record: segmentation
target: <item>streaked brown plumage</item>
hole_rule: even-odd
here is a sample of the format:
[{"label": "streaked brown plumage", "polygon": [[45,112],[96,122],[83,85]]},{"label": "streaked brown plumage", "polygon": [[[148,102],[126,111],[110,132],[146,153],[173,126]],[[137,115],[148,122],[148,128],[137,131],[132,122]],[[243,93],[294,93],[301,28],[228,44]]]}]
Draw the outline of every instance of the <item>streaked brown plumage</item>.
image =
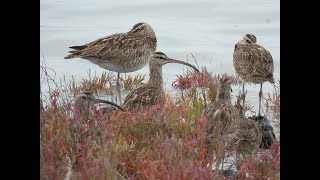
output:
[{"label": "streaked brown plumage", "polygon": [[[99,136],[98,140],[99,138],[101,141],[102,136],[101,131],[102,133],[104,127],[102,123],[102,119],[98,118],[97,117],[93,111],[92,108],[95,103],[105,103],[113,106],[116,107],[121,110],[124,111],[120,106],[112,102],[95,98],[92,92],[86,91],[85,91],[78,94],[75,99],[74,105],[76,110],[74,116],[75,122],[77,122],[77,118],[80,123],[85,123],[85,125],[89,128],[86,132],[86,137],[88,137],[84,139],[90,140],[95,139]],[[71,131],[74,133],[71,133],[74,140],[78,142],[84,137],[78,133],[76,129],[80,127],[78,126],[71,126]]]},{"label": "streaked brown plumage", "polygon": [[251,155],[254,151],[258,149],[261,144],[262,140],[262,130],[260,126],[256,121],[246,118],[241,118],[239,123],[239,127],[237,129],[233,138],[232,139],[230,144],[235,147],[235,150],[239,153],[243,155],[247,154]]},{"label": "streaked brown plumage", "polygon": [[172,59],[167,57],[164,53],[160,52],[155,52],[152,56],[149,63],[149,79],[147,83],[145,85],[134,90],[129,94],[127,96],[122,107],[124,108],[133,109],[139,109],[143,107],[147,107],[152,105],[159,104],[160,107],[163,107],[165,100],[163,87],[162,66],[168,63],[177,63],[186,65],[191,67],[197,71],[198,72],[200,71],[195,67],[188,63],[181,61]]},{"label": "streaked brown plumage", "polygon": [[[231,93],[230,95],[231,87],[231,80],[228,78],[221,78],[219,83],[218,86],[216,100],[207,106],[203,113],[206,117],[205,128],[207,136],[208,137],[212,136],[212,133],[220,131],[219,132],[219,134],[224,134],[229,132],[226,132],[226,128],[228,128],[228,125],[232,123],[233,119],[231,115],[235,114],[233,113],[234,109],[231,102]],[[208,140],[212,138],[207,139]]]},{"label": "streaked brown plumage", "polygon": [[126,73],[136,71],[144,67],[147,63],[153,53],[156,49],[157,45],[157,41],[156,36],[154,31],[150,25],[146,23],[136,23],[129,32],[123,33],[119,33],[104,37],[83,45],[69,47],[75,50],[69,51],[71,54],[65,57],[65,59],[77,58],[81,58],[86,59],[95,64],[105,69],[112,71],[118,72],[117,84],[117,88],[119,96],[121,103],[120,84],[119,79],[120,73]]},{"label": "streaked brown plumage", "polygon": [[100,111],[106,116],[109,117],[116,109],[114,106],[110,105],[105,105],[107,106],[103,106],[98,109]]},{"label": "streaked brown plumage", "polygon": [[[235,106],[239,111],[240,115],[242,118],[240,122],[244,123],[244,124],[248,121],[255,124],[252,128],[255,128],[255,134],[253,133],[251,136],[251,138],[247,138],[248,142],[246,143],[252,143],[251,147],[254,147],[250,150],[253,152],[258,144],[259,148],[268,149],[270,149],[271,145],[275,139],[275,137],[272,125],[271,125],[269,120],[265,117],[262,117],[258,118],[255,116],[250,117],[246,118],[243,113],[243,108],[240,104],[240,97],[238,97]],[[234,136],[233,141],[235,142],[240,139],[241,135],[240,131],[240,135]],[[247,151],[244,150],[244,153],[249,154],[251,154]],[[255,126],[258,126],[258,129],[256,129]],[[239,151],[238,149],[238,153],[242,153]],[[261,140],[259,139],[261,136]],[[245,142],[243,146],[245,146]],[[245,147],[242,149],[246,149]]]},{"label": "streaked brown plumage", "polygon": [[80,121],[86,121],[92,119],[93,111],[92,113],[92,108],[94,104],[99,103],[105,103],[124,111],[124,109],[118,105],[110,101],[99,99],[95,98],[92,92],[88,91],[83,91],[76,96],[74,104],[77,109],[79,109],[81,116]]},{"label": "streaked brown plumage", "polygon": [[236,73],[242,78],[243,82],[243,107],[245,107],[245,100],[244,83],[249,82],[257,84],[261,84],[260,88],[259,97],[259,111],[258,116],[260,116],[260,111],[262,92],[262,83],[267,82],[274,83],[273,73],[274,69],[273,59],[269,51],[268,51],[263,47],[257,44],[256,43],[257,39],[255,35],[251,34],[245,34],[242,40],[238,42],[235,46],[233,56],[233,63]]},{"label": "streaked brown plumage", "polygon": [[237,122],[240,117],[239,115],[239,111],[232,105],[231,100],[231,79],[227,77],[222,77],[218,85],[217,94],[216,100],[207,106],[203,113],[206,118],[205,124],[206,138],[206,143],[208,148],[207,151],[206,160],[210,161],[214,152],[217,158],[217,167],[222,162],[219,160],[224,158],[225,148],[227,146],[227,141],[223,141],[225,137],[229,134],[233,133],[237,128],[238,123]]}]

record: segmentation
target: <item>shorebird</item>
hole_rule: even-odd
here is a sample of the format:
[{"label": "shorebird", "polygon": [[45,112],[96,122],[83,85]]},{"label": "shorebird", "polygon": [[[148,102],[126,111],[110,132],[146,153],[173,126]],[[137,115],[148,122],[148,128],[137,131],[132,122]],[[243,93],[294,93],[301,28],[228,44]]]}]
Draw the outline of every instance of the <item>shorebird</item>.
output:
[{"label": "shorebird", "polygon": [[81,114],[81,121],[90,119],[90,118],[93,113],[91,108],[92,108],[94,104],[99,103],[104,103],[109,104],[121,110],[122,111],[124,111],[124,109],[118,105],[113,102],[105,100],[95,98],[92,92],[86,91],[85,91],[78,94],[75,99],[75,103],[74,104],[77,109],[79,109],[79,110]]},{"label": "shorebird", "polygon": [[230,136],[230,145],[233,146],[238,154],[242,154],[246,159],[245,154],[249,154],[250,155],[256,150],[259,148],[262,142],[262,130],[258,122],[254,120],[248,118],[242,117],[239,122],[239,126],[236,130],[235,133]]},{"label": "shorebird", "polygon": [[117,85],[117,92],[119,96],[120,106],[122,102],[120,90],[120,73],[125,73],[137,71],[145,66],[153,53],[156,49],[157,45],[157,39],[154,31],[150,25],[146,23],[141,22],[134,25],[130,31],[125,33],[119,33],[104,37],[83,45],[77,46],[71,46],[70,48],[75,50],[69,51],[71,54],[65,57],[65,59],[80,58],[88,60],[104,69],[118,73],[117,78],[116,87]]},{"label": "shorebird", "polygon": [[245,107],[245,94],[244,90],[245,82],[250,82],[256,84],[260,84],[259,99],[259,108],[258,119],[260,116],[261,108],[262,88],[262,84],[267,81],[271,83],[274,83],[273,73],[274,69],[273,59],[269,51],[264,48],[256,43],[257,39],[255,35],[251,34],[245,34],[242,40],[239,41],[235,46],[233,56],[233,64],[236,72],[241,78],[243,82],[242,93],[243,107]]},{"label": "shorebird", "polygon": [[239,118],[237,122],[238,124],[235,131],[232,133],[228,135],[229,142],[230,146],[234,148],[236,150],[237,154],[242,154],[245,159],[247,154],[251,155],[254,151],[258,149],[262,143],[263,138],[263,130],[260,124],[256,120],[248,118],[246,118],[243,112],[243,108],[240,104],[240,100],[239,99],[234,107],[238,110],[238,112]]},{"label": "shorebird", "polygon": [[165,100],[164,94],[163,85],[162,66],[169,63],[176,63],[186,65],[192,68],[196,71],[199,72],[199,70],[194,66],[186,62],[169,58],[162,52],[154,52],[149,62],[149,79],[147,83],[143,86],[136,89],[129,93],[125,99],[124,103],[122,107],[124,108],[133,109],[138,109],[144,107],[148,107],[157,103],[159,103],[160,107],[163,107]]},{"label": "shorebird", "polygon": [[109,116],[114,112],[117,108],[111,105],[107,105],[100,107],[98,110],[102,112],[104,115],[108,117]]},{"label": "shorebird", "polygon": [[206,118],[205,124],[206,142],[208,149],[206,157],[207,162],[210,159],[214,152],[216,152],[216,156],[218,156],[217,167],[219,167],[220,162],[221,164],[220,157],[223,163],[225,149],[225,142],[221,142],[224,138],[226,136],[231,133],[235,131],[239,117],[239,113],[237,109],[232,105],[231,100],[231,90],[232,92],[231,83],[231,79],[228,77],[222,77],[219,81],[217,88],[217,95],[215,101],[211,103],[204,109],[203,114]]}]

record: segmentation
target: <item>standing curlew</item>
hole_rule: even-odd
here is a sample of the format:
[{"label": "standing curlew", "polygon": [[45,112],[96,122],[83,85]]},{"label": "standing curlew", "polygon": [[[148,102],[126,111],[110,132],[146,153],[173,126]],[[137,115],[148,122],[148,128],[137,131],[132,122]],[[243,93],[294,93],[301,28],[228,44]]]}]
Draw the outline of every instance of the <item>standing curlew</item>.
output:
[{"label": "standing curlew", "polygon": [[133,72],[138,70],[144,67],[147,63],[153,52],[155,52],[157,45],[157,41],[155,33],[151,26],[149,24],[140,22],[134,25],[130,31],[125,33],[119,33],[104,37],[83,45],[69,47],[75,50],[69,51],[71,54],[65,57],[65,59],[79,58],[86,59],[95,64],[105,69],[116,72],[118,73],[117,80],[117,90],[119,97],[120,104],[122,104],[120,89],[120,73],[124,73]]},{"label": "standing curlew", "polygon": [[142,107],[147,107],[151,105],[156,105],[154,104],[159,103],[160,107],[163,107],[165,100],[163,87],[162,66],[168,63],[177,63],[181,64],[186,65],[193,68],[195,71],[200,72],[197,68],[190,64],[179,60],[175,60],[167,57],[164,53],[160,52],[154,52],[149,62],[149,79],[147,83],[145,85],[134,90],[126,97],[124,103],[122,107],[124,108],[133,109],[138,109]]},{"label": "standing curlew", "polygon": [[256,36],[252,34],[245,34],[242,40],[238,42],[235,46],[233,56],[233,63],[236,73],[241,77],[243,82],[242,97],[243,103],[243,107],[245,107],[245,96],[244,87],[245,82],[250,82],[256,84],[260,84],[259,101],[259,108],[258,119],[260,116],[261,107],[262,89],[262,84],[267,81],[274,83],[273,73],[274,69],[273,59],[270,53],[263,47],[257,44],[256,43]]},{"label": "standing curlew", "polygon": [[212,156],[215,151],[218,158],[217,163],[218,168],[222,159],[222,163],[223,162],[225,150],[225,143],[221,141],[229,134],[235,131],[238,118],[239,120],[239,111],[232,105],[231,100],[231,79],[228,77],[222,77],[219,81],[217,88],[217,93],[216,100],[210,104],[204,109],[203,114],[206,118],[205,124],[206,138],[206,143],[208,147],[206,158],[207,163]]}]

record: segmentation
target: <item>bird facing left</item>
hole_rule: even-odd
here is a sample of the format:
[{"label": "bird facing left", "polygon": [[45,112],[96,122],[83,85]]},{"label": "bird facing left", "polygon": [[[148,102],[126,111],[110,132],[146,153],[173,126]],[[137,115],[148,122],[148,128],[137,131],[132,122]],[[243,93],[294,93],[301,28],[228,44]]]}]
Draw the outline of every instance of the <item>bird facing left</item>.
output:
[{"label": "bird facing left", "polygon": [[68,51],[72,54],[65,57],[65,59],[80,58],[88,60],[106,70],[113,71],[118,73],[117,80],[117,90],[119,97],[121,106],[120,79],[120,73],[124,73],[133,72],[138,70],[144,67],[148,62],[151,56],[156,49],[157,45],[157,39],[154,31],[152,27],[148,24],[143,22],[139,22],[133,26],[131,30],[125,33],[118,33],[107,36],[88,43],[83,45],[77,46],[71,46],[70,48],[75,50]]}]

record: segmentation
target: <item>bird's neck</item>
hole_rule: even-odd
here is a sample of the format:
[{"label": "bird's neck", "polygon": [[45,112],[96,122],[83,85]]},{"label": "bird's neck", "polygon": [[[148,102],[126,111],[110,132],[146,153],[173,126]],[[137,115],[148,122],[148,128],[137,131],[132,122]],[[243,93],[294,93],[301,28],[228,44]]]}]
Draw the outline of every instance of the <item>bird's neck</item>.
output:
[{"label": "bird's neck", "polygon": [[93,113],[89,105],[85,104],[80,104],[82,105],[76,104],[76,108],[78,109],[80,113],[79,116],[80,114],[80,118],[81,122],[83,120],[88,120]]},{"label": "bird's neck", "polygon": [[148,84],[153,86],[156,87],[163,88],[163,81],[162,72],[162,68],[163,67],[154,65],[152,64],[153,63],[149,64],[149,71],[150,71]]},{"label": "bird's neck", "polygon": [[230,102],[229,101],[231,102],[231,97],[230,93],[222,92],[218,92],[216,99],[216,101],[220,99],[226,101]]}]

